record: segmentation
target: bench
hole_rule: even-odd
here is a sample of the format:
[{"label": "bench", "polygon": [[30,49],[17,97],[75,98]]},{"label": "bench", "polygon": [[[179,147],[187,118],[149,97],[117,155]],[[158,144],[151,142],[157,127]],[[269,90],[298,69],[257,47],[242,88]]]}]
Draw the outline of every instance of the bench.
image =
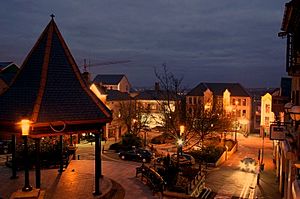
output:
[{"label": "bench", "polygon": [[148,186],[149,186],[153,193],[153,195],[158,192],[160,192],[162,195],[165,188],[166,183],[163,179],[154,169],[142,164],[141,166],[136,168],[136,177],[141,176],[141,180],[143,181],[145,179]]}]

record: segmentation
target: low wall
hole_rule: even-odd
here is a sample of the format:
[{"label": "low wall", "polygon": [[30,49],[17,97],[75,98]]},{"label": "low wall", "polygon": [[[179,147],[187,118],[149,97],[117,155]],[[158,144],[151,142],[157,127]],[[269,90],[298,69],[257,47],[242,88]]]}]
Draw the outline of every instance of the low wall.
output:
[{"label": "low wall", "polygon": [[237,150],[237,143],[236,143],[233,148],[229,151],[224,151],[222,155],[221,156],[214,165],[216,167],[220,165],[226,161],[226,160],[232,156],[232,154],[234,154]]}]

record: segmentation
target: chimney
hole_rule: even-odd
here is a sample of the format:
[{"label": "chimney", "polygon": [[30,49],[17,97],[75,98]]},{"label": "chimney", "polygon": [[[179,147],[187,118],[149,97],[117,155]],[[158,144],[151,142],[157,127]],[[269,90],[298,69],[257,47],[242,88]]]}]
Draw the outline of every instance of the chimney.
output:
[{"label": "chimney", "polygon": [[155,91],[159,91],[160,90],[159,83],[160,82],[155,82]]}]

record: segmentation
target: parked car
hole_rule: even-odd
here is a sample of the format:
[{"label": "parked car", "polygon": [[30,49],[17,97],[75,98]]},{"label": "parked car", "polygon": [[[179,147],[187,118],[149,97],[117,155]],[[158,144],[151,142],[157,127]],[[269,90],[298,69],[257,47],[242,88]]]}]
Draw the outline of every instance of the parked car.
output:
[{"label": "parked car", "polygon": [[240,162],[240,168],[242,171],[251,172],[255,173],[257,170],[257,163],[255,159],[250,157],[247,157],[243,159]]},{"label": "parked car", "polygon": [[[185,166],[190,166],[195,164],[195,160],[194,157],[188,154],[183,154],[185,153],[179,155],[179,164]],[[177,158],[177,154],[172,154],[171,156],[171,160],[175,163],[177,163],[178,159]]]},{"label": "parked car", "polygon": [[149,151],[144,149],[136,148],[128,151],[123,151],[119,153],[119,157],[123,160],[131,160],[145,162],[150,162],[152,158],[152,153]]}]

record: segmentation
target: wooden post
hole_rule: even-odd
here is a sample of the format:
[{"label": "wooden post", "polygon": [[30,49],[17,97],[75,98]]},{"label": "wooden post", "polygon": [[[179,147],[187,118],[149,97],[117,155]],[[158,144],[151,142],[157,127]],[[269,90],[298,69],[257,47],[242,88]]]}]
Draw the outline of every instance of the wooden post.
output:
[{"label": "wooden post", "polygon": [[40,138],[36,138],[35,141],[36,158],[35,167],[36,187],[37,188],[39,189],[41,184],[41,176],[40,161]]},{"label": "wooden post", "polygon": [[17,173],[16,157],[16,136],[14,133],[12,136],[12,142],[11,144],[12,148],[11,146],[12,152],[12,177],[11,175],[10,179],[16,179],[18,178]]},{"label": "wooden post", "polygon": [[28,137],[26,136],[22,136],[24,141],[24,155],[23,155],[25,166],[24,173],[25,171],[25,184],[23,188],[22,189],[23,192],[28,192],[32,190],[32,188],[29,181],[29,164],[28,147]]},{"label": "wooden post", "polygon": [[101,166],[101,160],[100,155],[101,157],[100,150],[101,150],[100,145],[100,133],[95,133],[95,190],[93,194],[96,195],[101,195],[100,186],[100,181],[101,169],[100,164]]},{"label": "wooden post", "polygon": [[64,165],[63,160],[63,135],[60,135],[60,141],[59,145],[60,153],[60,163],[59,170],[58,170],[61,174],[64,170],[63,165],[64,167],[63,163]]}]

